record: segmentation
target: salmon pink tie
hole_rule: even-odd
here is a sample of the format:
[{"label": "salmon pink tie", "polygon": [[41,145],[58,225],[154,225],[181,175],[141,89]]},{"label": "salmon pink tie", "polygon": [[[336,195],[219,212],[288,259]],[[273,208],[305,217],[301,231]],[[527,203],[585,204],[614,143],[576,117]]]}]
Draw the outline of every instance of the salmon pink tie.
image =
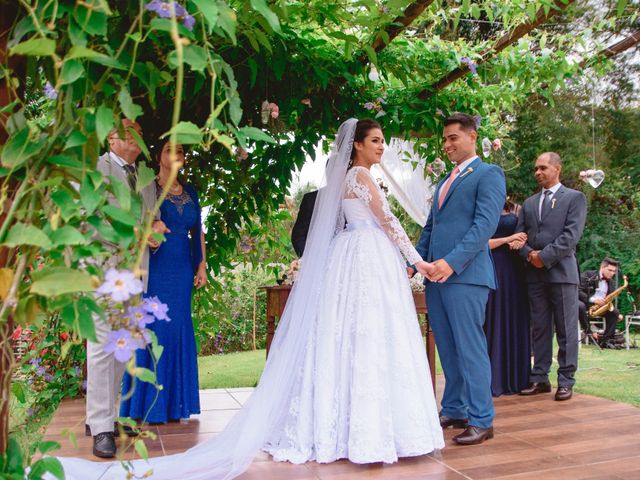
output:
[{"label": "salmon pink tie", "polygon": [[438,206],[441,207],[447,194],[450,187],[453,182],[458,175],[460,171],[458,166],[456,166],[449,177],[447,181],[444,185],[440,191],[439,198],[439,202]]}]

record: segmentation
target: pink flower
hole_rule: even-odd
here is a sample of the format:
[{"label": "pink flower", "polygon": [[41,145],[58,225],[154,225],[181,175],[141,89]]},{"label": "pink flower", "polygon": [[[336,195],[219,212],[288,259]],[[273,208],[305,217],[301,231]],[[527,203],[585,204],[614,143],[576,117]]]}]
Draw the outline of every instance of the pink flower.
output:
[{"label": "pink flower", "polygon": [[269,103],[269,107],[271,116],[273,119],[277,119],[279,116],[279,108],[277,104],[273,103]]},{"label": "pink flower", "polygon": [[496,151],[500,150],[502,147],[502,143],[500,139],[498,138],[497,138],[493,140],[492,145],[493,150]]}]

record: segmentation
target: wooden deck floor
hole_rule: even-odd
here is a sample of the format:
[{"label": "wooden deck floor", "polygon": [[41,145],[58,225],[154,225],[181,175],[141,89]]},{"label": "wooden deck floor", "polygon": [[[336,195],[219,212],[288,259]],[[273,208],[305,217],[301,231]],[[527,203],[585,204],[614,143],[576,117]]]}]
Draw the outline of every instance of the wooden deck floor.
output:
[{"label": "wooden deck floor", "polygon": [[[267,454],[260,454],[246,473],[239,478],[243,480],[346,480],[364,478],[387,480],[397,479],[408,480],[501,479],[588,480],[640,479],[640,408],[590,396],[575,394],[572,400],[565,402],[553,401],[552,393],[531,397],[509,396],[496,399],[495,438],[478,446],[457,446],[450,440],[459,430],[446,430],[446,449],[432,455],[402,460],[394,465],[375,464],[362,466],[343,461],[325,465],[313,463],[298,465],[272,462]],[[192,418],[189,422],[150,427],[158,436],[156,440],[146,442],[151,456],[169,455],[180,452],[213,436],[221,430],[252,393],[252,389],[201,390],[201,414]],[[45,440],[55,440],[63,444],[58,456],[76,456],[96,460],[91,454],[91,439],[84,436],[84,399],[64,401],[55,415],[45,435]],[[60,436],[65,428],[77,435],[77,448],[66,438]],[[136,458],[130,447],[125,458]],[[438,384],[443,385],[443,379],[438,379]]]}]

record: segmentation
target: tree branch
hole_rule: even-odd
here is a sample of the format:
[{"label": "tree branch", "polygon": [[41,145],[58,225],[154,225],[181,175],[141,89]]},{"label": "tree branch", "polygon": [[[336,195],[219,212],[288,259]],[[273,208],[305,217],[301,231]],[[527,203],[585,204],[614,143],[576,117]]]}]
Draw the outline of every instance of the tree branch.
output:
[{"label": "tree branch", "polygon": [[378,53],[382,50],[398,36],[403,31],[427,8],[432,4],[434,0],[417,0],[408,6],[405,10],[403,16],[396,17],[393,22],[388,25],[384,30],[388,36],[388,41],[385,41],[384,36],[379,33],[376,37],[372,44],[372,48]]},{"label": "tree branch", "polygon": [[[546,14],[544,8],[539,9],[534,20],[525,22],[519,25],[510,33],[504,35],[496,41],[490,49],[483,53],[481,59],[475,63],[480,64],[484,63],[491,58],[551,18],[564,10],[576,0],[555,0],[552,8]],[[458,79],[466,75],[469,71],[469,65],[461,65],[423,91],[418,94],[418,98],[425,100],[429,99],[434,93],[443,89]]]}]

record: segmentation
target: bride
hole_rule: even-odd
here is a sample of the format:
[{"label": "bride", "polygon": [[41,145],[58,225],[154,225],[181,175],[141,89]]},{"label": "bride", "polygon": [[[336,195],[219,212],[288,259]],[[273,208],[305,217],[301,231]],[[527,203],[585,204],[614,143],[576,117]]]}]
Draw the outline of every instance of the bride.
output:
[{"label": "bride", "polygon": [[242,473],[261,449],[271,454],[276,461],[329,463],[339,459],[348,459],[354,463],[394,462],[403,457],[422,455],[445,447],[425,352],[402,256],[422,273],[427,275],[430,265],[422,260],[396,218],[392,215],[386,200],[369,171],[371,166],[379,162],[384,150],[384,138],[380,125],[372,120],[349,119],[340,126],[327,166],[324,186],[318,193],[301,268],[278,327],[262,377],[250,400],[219,435],[180,454],[126,463],[98,463],[72,458],[60,458],[68,479],[125,479],[128,471],[140,477],[153,469],[152,479],[230,479]]}]

